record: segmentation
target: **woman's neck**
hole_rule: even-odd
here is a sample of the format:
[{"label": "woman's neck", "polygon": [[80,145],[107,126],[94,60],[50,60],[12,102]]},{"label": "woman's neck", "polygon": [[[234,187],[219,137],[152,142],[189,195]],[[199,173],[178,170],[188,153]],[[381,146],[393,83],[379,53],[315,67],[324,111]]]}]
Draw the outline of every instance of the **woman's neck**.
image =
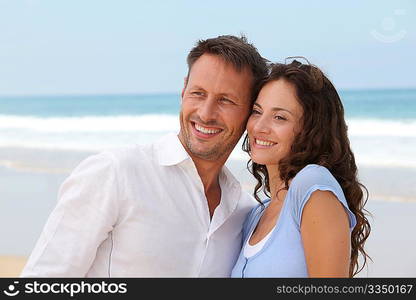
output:
[{"label": "woman's neck", "polygon": [[284,187],[285,185],[284,181],[280,178],[279,166],[277,165],[266,165],[267,170],[269,178],[269,183],[271,196],[271,200],[284,200],[279,198],[278,196],[278,191]]}]

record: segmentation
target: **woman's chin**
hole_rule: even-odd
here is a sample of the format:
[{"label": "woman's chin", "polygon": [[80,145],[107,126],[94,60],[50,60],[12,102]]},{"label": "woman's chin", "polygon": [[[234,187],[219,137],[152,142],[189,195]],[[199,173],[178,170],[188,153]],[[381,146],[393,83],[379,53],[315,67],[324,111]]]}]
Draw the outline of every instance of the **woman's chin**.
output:
[{"label": "woman's chin", "polygon": [[253,162],[257,164],[262,165],[276,164],[276,162],[274,162],[269,158],[264,157],[260,157],[253,155],[250,157],[252,161]]}]

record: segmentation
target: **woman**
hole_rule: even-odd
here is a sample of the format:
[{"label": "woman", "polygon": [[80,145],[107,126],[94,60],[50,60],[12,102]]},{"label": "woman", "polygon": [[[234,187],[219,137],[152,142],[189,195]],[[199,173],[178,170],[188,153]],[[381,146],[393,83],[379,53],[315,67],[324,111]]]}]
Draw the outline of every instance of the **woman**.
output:
[{"label": "woman", "polygon": [[[273,64],[269,77],[264,82],[255,104],[247,125],[247,134],[242,149],[250,154],[250,171],[258,181],[254,193],[255,197],[260,203],[248,216],[243,229],[244,243],[239,257],[232,271],[232,277],[352,277],[362,270],[368,256],[364,249],[364,243],[370,232],[370,225],[365,216],[364,207],[366,200],[362,191],[367,189],[357,181],[357,168],[353,154],[350,148],[342,103],[334,87],[326,76],[317,68],[309,64],[303,64],[295,60],[289,64]],[[258,196],[260,188],[270,198],[262,202]],[[359,252],[363,255],[363,266],[359,269],[358,260]]]}]

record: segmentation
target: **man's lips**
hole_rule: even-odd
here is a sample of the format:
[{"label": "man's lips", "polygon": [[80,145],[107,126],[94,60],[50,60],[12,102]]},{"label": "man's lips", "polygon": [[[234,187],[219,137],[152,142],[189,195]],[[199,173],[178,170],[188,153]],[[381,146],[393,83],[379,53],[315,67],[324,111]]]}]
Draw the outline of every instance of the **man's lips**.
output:
[{"label": "man's lips", "polygon": [[223,131],[223,129],[216,127],[207,127],[191,121],[192,127],[194,132],[196,136],[203,138],[210,138],[216,136]]}]

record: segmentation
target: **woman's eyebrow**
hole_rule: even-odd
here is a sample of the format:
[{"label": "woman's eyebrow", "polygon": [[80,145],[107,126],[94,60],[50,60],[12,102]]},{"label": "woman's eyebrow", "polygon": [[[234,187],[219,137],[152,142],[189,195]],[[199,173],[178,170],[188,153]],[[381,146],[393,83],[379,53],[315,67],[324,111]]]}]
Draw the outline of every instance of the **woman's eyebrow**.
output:
[{"label": "woman's eyebrow", "polygon": [[[278,107],[274,107],[270,110],[275,111],[285,111],[293,115],[295,115],[289,110],[284,108]],[[254,103],[254,106],[257,106],[262,109],[261,105],[257,103]]]}]

